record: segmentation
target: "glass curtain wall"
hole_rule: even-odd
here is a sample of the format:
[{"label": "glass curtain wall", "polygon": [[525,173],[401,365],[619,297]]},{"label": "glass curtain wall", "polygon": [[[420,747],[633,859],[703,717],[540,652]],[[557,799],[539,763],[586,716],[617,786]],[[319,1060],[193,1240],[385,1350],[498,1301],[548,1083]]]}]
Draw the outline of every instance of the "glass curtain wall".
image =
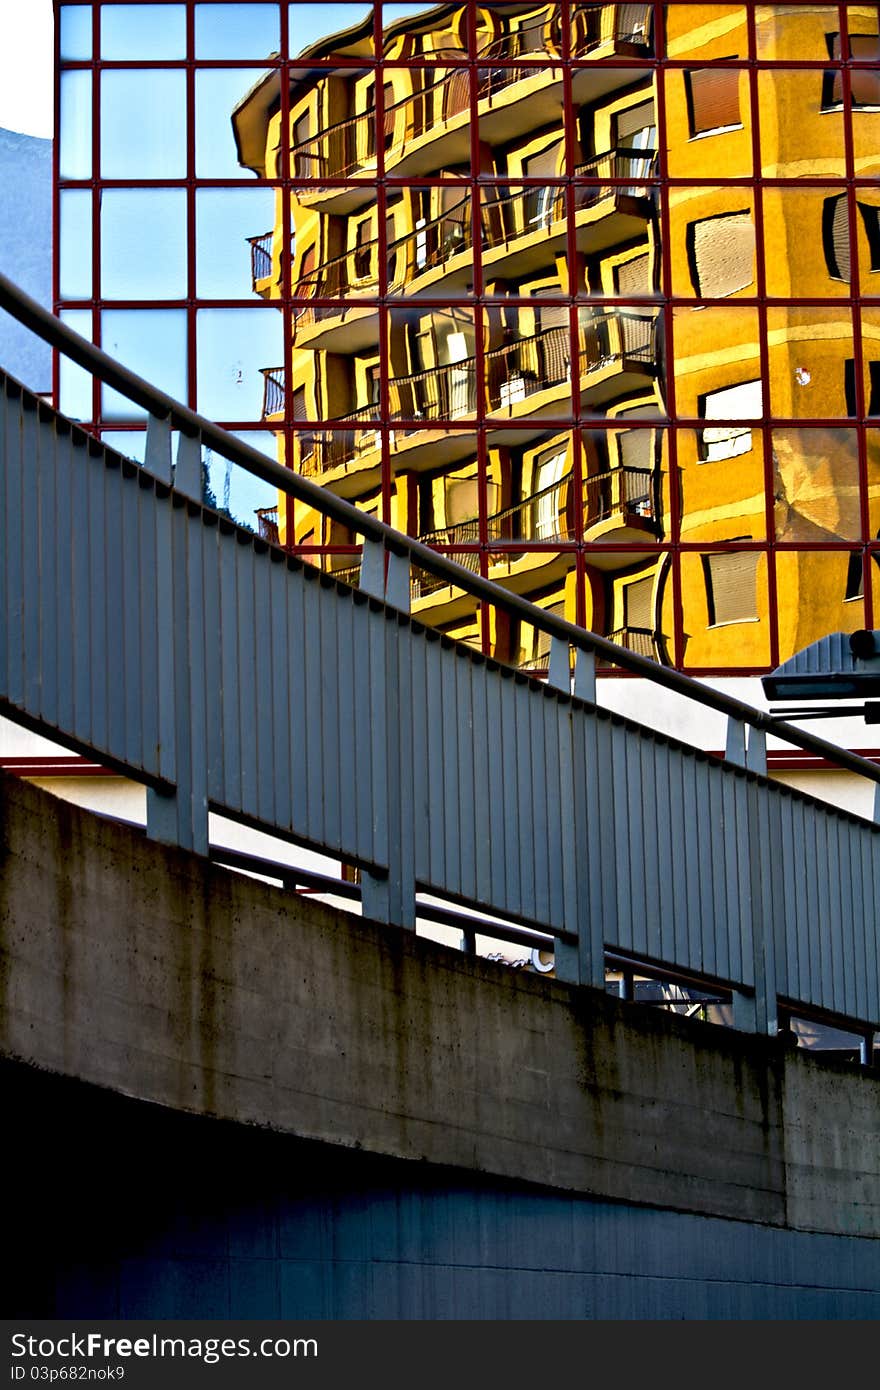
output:
[{"label": "glass curtain wall", "polygon": [[[339,3],[167,2],[58,4],[56,307],[66,320],[146,377],[281,462],[533,601],[655,659],[701,674],[763,672],[827,632],[873,626],[880,553],[880,82],[878,5],[857,4]],[[357,582],[357,536],[208,456],[204,462],[205,500],[343,580]],[[526,625],[485,616],[465,592],[415,572],[412,612],[501,660],[538,672],[547,667],[546,639]],[[56,380],[60,407],[132,457],[143,456],[144,420],[127,402],[64,367]]]}]

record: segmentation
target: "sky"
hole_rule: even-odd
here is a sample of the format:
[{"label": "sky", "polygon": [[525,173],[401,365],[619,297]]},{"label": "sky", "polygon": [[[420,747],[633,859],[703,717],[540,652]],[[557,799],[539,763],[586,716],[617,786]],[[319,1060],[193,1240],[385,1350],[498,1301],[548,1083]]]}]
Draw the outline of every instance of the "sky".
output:
[{"label": "sky", "polygon": [[0,0],[0,31],[2,38],[0,45],[0,127],[50,139],[53,133],[53,94],[52,71],[53,47],[53,13],[52,0]]}]

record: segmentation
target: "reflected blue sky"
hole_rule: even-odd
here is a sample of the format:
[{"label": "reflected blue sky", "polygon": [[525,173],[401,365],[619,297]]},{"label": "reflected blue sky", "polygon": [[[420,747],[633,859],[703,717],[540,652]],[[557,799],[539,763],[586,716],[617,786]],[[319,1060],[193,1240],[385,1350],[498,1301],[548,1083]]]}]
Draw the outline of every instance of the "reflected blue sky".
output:
[{"label": "reflected blue sky", "polygon": [[186,58],[186,7],[182,4],[106,4],[101,7],[100,38],[102,60],[173,60]]},{"label": "reflected blue sky", "polygon": [[199,189],[196,194],[196,290],[199,298],[248,298],[252,296],[251,253],[247,238],[262,235],[273,228],[275,217],[275,194],[272,189]]},{"label": "reflected blue sky", "polygon": [[200,413],[218,421],[255,421],[261,419],[263,396],[263,380],[260,369],[264,367],[277,367],[283,359],[282,333],[283,318],[273,306],[250,309],[202,309],[196,315],[197,365],[197,408]]},{"label": "reflected blue sky", "polygon": [[[102,345],[105,351],[157,387],[179,400],[186,400],[187,384],[187,355],[186,314],[184,310],[166,310],[123,309],[104,311],[101,316]],[[143,418],[145,412],[111,389],[103,387],[103,417],[108,420],[129,420]]]}]

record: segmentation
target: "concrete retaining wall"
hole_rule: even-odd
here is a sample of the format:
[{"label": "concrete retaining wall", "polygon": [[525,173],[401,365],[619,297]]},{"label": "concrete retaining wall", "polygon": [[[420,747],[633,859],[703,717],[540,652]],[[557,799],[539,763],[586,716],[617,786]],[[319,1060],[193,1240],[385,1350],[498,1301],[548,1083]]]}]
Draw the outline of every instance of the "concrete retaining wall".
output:
[{"label": "concrete retaining wall", "polygon": [[699,1025],[457,953],[230,874],[6,777],[0,784],[0,1055],[187,1112],[222,1117],[334,1144],[633,1203],[830,1233],[880,1236],[880,1084],[875,1074],[788,1053],[779,1042]]}]

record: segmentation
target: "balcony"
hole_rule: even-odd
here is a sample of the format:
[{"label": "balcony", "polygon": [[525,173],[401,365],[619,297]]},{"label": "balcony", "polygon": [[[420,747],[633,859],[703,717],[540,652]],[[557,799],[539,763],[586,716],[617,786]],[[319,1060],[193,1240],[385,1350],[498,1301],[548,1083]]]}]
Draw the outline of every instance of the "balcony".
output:
[{"label": "balcony", "polygon": [[269,287],[266,282],[272,279],[273,271],[273,248],[274,232],[270,231],[264,234],[246,239],[251,249],[251,263],[252,289],[256,293],[265,295],[268,291]]},{"label": "balcony", "polygon": [[285,407],[285,370],[282,366],[274,368],[260,369],[264,379],[264,388],[262,409],[261,413],[264,420],[268,420],[283,414]]},{"label": "balcony", "polygon": [[584,539],[591,542],[612,541],[619,544],[644,542],[647,533],[654,536],[659,535],[661,511],[659,492],[661,478],[658,470],[616,465],[584,478]]},{"label": "balcony", "polygon": [[275,545],[280,544],[279,533],[279,510],[277,506],[261,508],[256,510],[258,533],[261,539]]},{"label": "balcony", "polygon": [[[653,629],[634,627],[623,627],[606,634],[609,640],[637,654],[659,662],[663,660],[661,653],[662,636]],[[615,663],[602,657],[597,664],[602,667],[610,667]]]}]

